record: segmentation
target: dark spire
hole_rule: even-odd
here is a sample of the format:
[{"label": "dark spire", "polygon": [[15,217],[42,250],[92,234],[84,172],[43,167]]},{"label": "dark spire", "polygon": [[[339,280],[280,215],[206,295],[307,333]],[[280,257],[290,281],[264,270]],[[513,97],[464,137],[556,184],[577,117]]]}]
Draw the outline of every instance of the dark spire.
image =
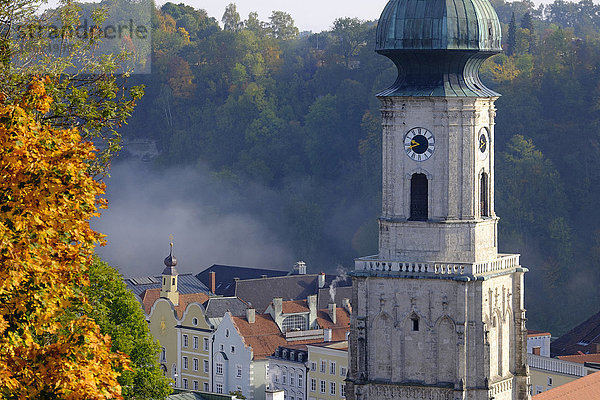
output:
[{"label": "dark spire", "polygon": [[170,245],[170,254],[164,259],[164,263],[166,267],[161,274],[166,275],[178,275],[178,273],[175,267],[177,264],[177,260],[175,256],[173,254],[173,242],[171,242]]}]

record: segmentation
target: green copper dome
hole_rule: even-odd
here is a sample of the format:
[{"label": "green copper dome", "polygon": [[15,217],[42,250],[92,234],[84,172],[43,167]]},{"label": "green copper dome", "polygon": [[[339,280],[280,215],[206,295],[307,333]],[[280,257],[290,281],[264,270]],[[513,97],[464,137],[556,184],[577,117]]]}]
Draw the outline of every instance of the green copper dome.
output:
[{"label": "green copper dome", "polygon": [[472,96],[481,97],[498,96],[498,94],[485,87],[479,79],[478,69],[486,58],[501,51],[501,27],[496,13],[488,0],[390,0],[381,15],[377,28],[376,51],[392,60],[398,68],[399,74],[398,79],[392,87],[379,94],[383,96]]},{"label": "green copper dome", "polygon": [[376,51],[381,53],[397,50],[437,50],[448,49],[490,51],[497,52],[502,51],[501,44],[501,27],[496,13],[488,0],[390,0],[380,18],[377,30]]}]

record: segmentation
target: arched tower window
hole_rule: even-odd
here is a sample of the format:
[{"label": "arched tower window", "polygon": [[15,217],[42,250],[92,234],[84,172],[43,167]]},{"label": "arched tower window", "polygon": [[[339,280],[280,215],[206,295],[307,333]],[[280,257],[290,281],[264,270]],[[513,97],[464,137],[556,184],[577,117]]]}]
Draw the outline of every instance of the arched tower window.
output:
[{"label": "arched tower window", "polygon": [[483,172],[480,179],[480,213],[482,217],[489,217],[488,192],[488,177],[487,173]]},{"label": "arched tower window", "polygon": [[410,220],[417,221],[426,221],[428,218],[428,181],[426,175],[421,173],[416,173],[412,175],[411,182]]}]

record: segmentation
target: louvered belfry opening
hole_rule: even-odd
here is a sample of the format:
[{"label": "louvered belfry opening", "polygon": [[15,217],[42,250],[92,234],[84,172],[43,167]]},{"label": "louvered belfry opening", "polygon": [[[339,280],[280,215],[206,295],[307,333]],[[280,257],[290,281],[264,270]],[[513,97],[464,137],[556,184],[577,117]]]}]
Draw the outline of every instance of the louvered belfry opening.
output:
[{"label": "louvered belfry opening", "polygon": [[488,194],[488,178],[487,173],[483,172],[480,179],[480,212],[482,217],[489,217]]},{"label": "louvered belfry opening", "polygon": [[410,216],[409,220],[416,221],[426,221],[428,218],[428,181],[426,175],[421,173],[416,173],[412,175],[411,182]]}]

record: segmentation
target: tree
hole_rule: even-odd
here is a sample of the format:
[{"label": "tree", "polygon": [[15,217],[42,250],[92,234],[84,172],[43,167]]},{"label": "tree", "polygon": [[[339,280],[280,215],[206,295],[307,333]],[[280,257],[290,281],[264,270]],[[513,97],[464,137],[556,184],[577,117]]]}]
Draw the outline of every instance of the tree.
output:
[{"label": "tree", "polygon": [[235,3],[230,3],[226,8],[222,18],[223,27],[225,31],[226,30],[236,32],[240,30],[243,26],[240,15],[237,11],[237,7]]},{"label": "tree", "polygon": [[88,172],[88,163],[95,158],[95,148],[91,142],[83,140],[76,129],[55,129],[41,118],[49,112],[52,100],[44,88],[50,80],[33,79],[19,100],[0,99],[0,209],[0,397],[7,399],[40,398],[121,398],[121,387],[118,382],[119,370],[129,370],[129,361],[125,355],[111,352],[111,338],[101,333],[94,321],[82,314],[67,320],[65,310],[70,304],[85,303],[85,297],[80,289],[89,283],[88,275],[95,244],[101,240],[101,235],[90,228],[89,221],[105,203],[99,196],[104,192],[104,184],[93,179]]},{"label": "tree", "polygon": [[112,340],[111,350],[115,353],[121,352],[129,356],[131,360],[131,370],[123,371],[118,379],[122,389],[122,394],[125,399],[140,399],[156,400],[166,398],[171,392],[170,380],[163,375],[157,362],[160,347],[154,340],[150,334],[147,322],[138,302],[132,292],[128,290],[121,276],[115,269],[95,257],[88,273],[90,284],[82,289],[87,298],[89,303],[85,308],[74,304],[70,311],[75,315],[85,313],[97,323],[102,333],[110,335]]},{"label": "tree", "polygon": [[369,27],[367,23],[356,18],[337,18],[334,22],[332,33],[334,37],[334,50],[341,54],[347,66],[351,57],[357,55],[360,48],[366,44],[367,34]]},{"label": "tree", "polygon": [[516,25],[515,14],[513,11],[509,25],[508,32],[507,44],[506,53],[509,56],[513,55],[515,50],[516,44]]},{"label": "tree", "polygon": [[[99,156],[93,162],[91,169],[95,172],[104,172],[110,160],[118,152],[121,135],[116,130],[125,123],[143,92],[143,85],[128,87],[126,83],[130,70],[126,65],[133,55],[122,50],[117,53],[103,54],[99,50],[102,43],[98,34],[92,34],[106,19],[106,12],[101,6],[90,12],[93,25],[89,34],[83,35],[77,33],[82,28],[80,7],[69,0],[63,0],[55,13],[47,13],[40,16],[35,12],[43,1],[33,1],[1,2],[0,7],[0,75],[1,90],[7,100],[13,103],[21,98],[31,76],[48,76],[45,88],[53,99],[49,113],[39,116],[54,127],[65,128],[77,127],[85,138],[100,138],[104,142]],[[57,25],[61,27],[60,41],[51,41],[56,33],[53,27]],[[68,50],[58,53],[53,51],[55,45]],[[137,54],[138,57],[149,59],[149,54]],[[138,6],[141,11],[144,7],[143,2]]]},{"label": "tree", "polygon": [[292,39],[298,36],[299,32],[298,28],[294,26],[294,21],[290,14],[283,11],[273,11],[271,16],[269,18],[270,22],[269,27],[272,35],[276,38],[283,40],[287,40]]},{"label": "tree", "polygon": [[266,29],[266,25],[262,20],[261,22],[259,18],[257,12],[252,12],[248,14],[248,18],[244,23],[245,28],[251,31],[256,35],[260,37],[264,36]]}]

